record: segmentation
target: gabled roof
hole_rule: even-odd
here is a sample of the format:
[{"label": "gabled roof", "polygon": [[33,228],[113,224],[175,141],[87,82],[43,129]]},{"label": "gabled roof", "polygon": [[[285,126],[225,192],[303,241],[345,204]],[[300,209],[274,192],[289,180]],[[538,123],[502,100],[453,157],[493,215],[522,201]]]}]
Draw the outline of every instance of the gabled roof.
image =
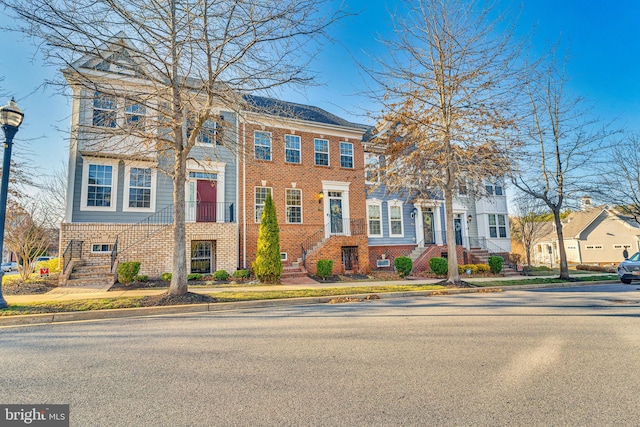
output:
[{"label": "gabled roof", "polygon": [[353,123],[343,119],[318,107],[290,102],[259,96],[249,95],[245,95],[244,98],[247,104],[247,109],[252,112],[300,120],[359,129],[363,131],[369,130],[370,126],[362,124]]},{"label": "gabled roof", "polygon": [[563,225],[563,232],[564,236],[574,238],[576,237],[599,217],[605,210],[603,207],[596,207],[582,211],[572,212],[569,216],[562,221]]},{"label": "gabled roof", "polygon": [[[624,223],[629,227],[638,229],[640,232],[640,224],[632,217],[624,215],[619,212],[605,205],[594,207],[584,210],[573,212],[562,221],[563,227],[563,234],[565,238],[576,238],[599,217],[604,213],[611,217]],[[545,235],[544,240],[554,240],[556,235],[555,230],[552,230]]]}]

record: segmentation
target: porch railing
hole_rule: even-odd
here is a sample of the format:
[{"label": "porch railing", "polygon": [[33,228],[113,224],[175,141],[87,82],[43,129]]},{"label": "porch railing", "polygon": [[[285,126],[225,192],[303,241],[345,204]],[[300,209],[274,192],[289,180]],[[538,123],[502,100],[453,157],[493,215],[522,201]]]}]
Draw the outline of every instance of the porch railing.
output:
[{"label": "porch railing", "polygon": [[82,258],[82,247],[83,241],[75,240],[71,240],[67,245],[62,255],[63,262],[62,271],[64,275],[71,264],[71,260],[75,258]]},{"label": "porch railing", "polygon": [[231,223],[236,222],[236,215],[234,203],[224,202],[209,202],[187,201],[185,204],[185,213],[186,221],[191,222],[218,222]]},{"label": "porch railing", "polygon": [[365,235],[367,231],[366,228],[366,223],[364,219],[353,219],[343,218],[340,220],[333,220],[326,224],[322,227],[308,236],[301,244],[303,265],[306,267],[306,259],[309,253],[316,245],[324,240],[327,235],[327,229],[329,236],[350,236]]}]

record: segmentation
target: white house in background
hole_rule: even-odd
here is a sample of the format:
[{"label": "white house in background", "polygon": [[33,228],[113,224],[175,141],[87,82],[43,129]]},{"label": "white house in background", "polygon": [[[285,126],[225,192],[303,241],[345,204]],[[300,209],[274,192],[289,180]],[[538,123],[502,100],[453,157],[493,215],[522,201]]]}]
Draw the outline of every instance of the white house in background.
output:
[{"label": "white house in background", "polygon": [[[567,261],[571,264],[617,264],[623,260],[623,252],[625,247],[630,254],[640,250],[640,225],[635,219],[605,205],[601,206],[593,206],[591,197],[586,196],[581,199],[582,205],[581,210],[572,213],[562,221],[563,227],[564,244],[567,255]],[[532,252],[536,264],[556,266],[559,264],[559,246],[555,228],[535,245]]]}]

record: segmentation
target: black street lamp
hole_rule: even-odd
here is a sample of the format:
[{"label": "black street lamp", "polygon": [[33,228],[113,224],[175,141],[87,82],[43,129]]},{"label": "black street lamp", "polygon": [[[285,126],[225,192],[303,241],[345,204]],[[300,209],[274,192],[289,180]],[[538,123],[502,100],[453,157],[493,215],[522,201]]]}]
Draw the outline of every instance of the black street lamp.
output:
[{"label": "black street lamp", "polygon": [[[8,188],[12,143],[13,139],[19,128],[23,120],[24,114],[18,107],[13,97],[6,106],[0,107],[0,126],[3,130],[5,135],[4,154],[0,193],[0,260],[2,257],[3,252],[4,234]],[[2,295],[2,280],[5,272],[0,269],[0,309],[6,308],[7,304]]]}]

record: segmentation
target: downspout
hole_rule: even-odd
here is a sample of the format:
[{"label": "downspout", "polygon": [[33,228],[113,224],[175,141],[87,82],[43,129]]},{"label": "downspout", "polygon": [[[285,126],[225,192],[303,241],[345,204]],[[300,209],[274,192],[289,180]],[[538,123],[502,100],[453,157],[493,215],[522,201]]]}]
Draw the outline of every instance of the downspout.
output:
[{"label": "downspout", "polygon": [[242,205],[243,213],[243,269],[247,269],[247,262],[246,258],[247,254],[246,247],[247,236],[247,232],[246,205],[246,121],[243,121],[242,148],[242,158],[243,156],[242,165],[242,176],[243,184],[242,182],[243,196],[243,207]]},{"label": "downspout", "polygon": [[[240,168],[240,159],[239,155],[236,155],[236,184],[235,189],[236,187],[235,206],[238,207],[239,205],[239,201],[240,199],[237,190],[240,186],[240,177],[238,173]],[[240,242],[240,235],[239,212],[236,212],[236,222],[237,220],[236,231],[237,237],[236,242]],[[236,117],[236,135],[239,136],[240,134],[239,127],[240,129],[239,122],[239,114]],[[240,267],[239,257],[240,259],[240,253],[237,249],[236,252],[237,259],[236,266]]]}]

